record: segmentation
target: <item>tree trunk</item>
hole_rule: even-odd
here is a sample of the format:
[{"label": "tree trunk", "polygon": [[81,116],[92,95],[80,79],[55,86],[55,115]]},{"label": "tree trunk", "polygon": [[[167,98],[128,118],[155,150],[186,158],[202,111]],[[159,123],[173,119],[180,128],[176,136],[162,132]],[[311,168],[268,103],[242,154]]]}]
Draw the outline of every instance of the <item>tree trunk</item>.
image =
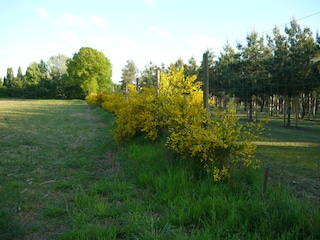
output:
[{"label": "tree trunk", "polygon": [[295,97],[295,101],[296,99],[295,104],[295,109],[296,113],[295,122],[295,126],[297,129],[298,125],[299,111],[300,107],[299,106],[299,95]]},{"label": "tree trunk", "polygon": [[258,98],[259,97],[255,96],[255,115],[256,123],[258,120]]},{"label": "tree trunk", "polygon": [[284,113],[285,98],[284,97],[280,97],[279,95],[278,104],[278,114]]},{"label": "tree trunk", "polygon": [[312,96],[309,92],[308,101],[308,120],[312,119],[311,118],[311,113],[312,109],[311,111],[312,103]]},{"label": "tree trunk", "polygon": [[282,107],[283,112],[284,120],[283,118],[284,122],[284,127],[286,127],[286,109],[285,111],[286,107],[285,109],[287,103],[286,102],[286,97],[283,98]]},{"label": "tree trunk", "polygon": [[302,108],[301,119],[303,119],[306,114],[306,106],[305,93],[303,93],[302,96]]},{"label": "tree trunk", "polygon": [[269,116],[273,116],[272,106],[273,102],[273,95],[271,96],[269,96]]},{"label": "tree trunk", "polygon": [[287,107],[287,127],[290,127],[291,123],[291,97],[288,98]]},{"label": "tree trunk", "polygon": [[226,93],[224,89],[223,94],[223,109],[226,109],[227,105],[226,97]]},{"label": "tree trunk", "polygon": [[250,98],[249,107],[249,121],[252,121],[253,105],[252,98],[251,100]]}]

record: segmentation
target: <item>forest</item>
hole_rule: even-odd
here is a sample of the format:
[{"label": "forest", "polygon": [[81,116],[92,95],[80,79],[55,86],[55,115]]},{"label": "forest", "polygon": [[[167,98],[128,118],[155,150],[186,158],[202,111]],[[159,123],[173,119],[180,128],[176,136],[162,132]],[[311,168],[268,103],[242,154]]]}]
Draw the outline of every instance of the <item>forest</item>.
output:
[{"label": "forest", "polygon": [[[209,89],[210,98],[221,108],[225,108],[230,99],[236,100],[238,106],[243,106],[247,112],[247,120],[254,120],[254,116],[257,111],[268,111],[270,115],[285,114],[284,126],[290,126],[291,115],[295,114],[296,119],[310,118],[319,111],[320,81],[320,37],[317,32],[315,38],[310,28],[301,28],[296,20],[292,19],[289,25],[285,27],[283,33],[277,26],[273,30],[273,35],[259,35],[255,30],[247,35],[245,44],[236,43],[236,47],[227,42],[219,55],[208,49]],[[123,67],[120,84],[112,83],[112,63],[103,53],[88,47],[83,47],[70,58],[61,54],[50,58],[47,62],[43,60],[31,63],[23,75],[20,66],[15,77],[12,68],[7,68],[7,75],[1,80],[0,97],[27,98],[66,99],[83,98],[91,93],[125,89],[126,84],[131,83],[144,87],[149,87],[156,84],[156,70],[166,73],[171,68],[163,63],[159,66],[151,62],[141,71],[137,68],[133,60],[128,60],[126,66]],[[199,66],[193,56],[186,62],[179,58],[174,64],[177,68],[184,66],[185,77],[197,75],[197,81],[203,81],[203,60]]]}]

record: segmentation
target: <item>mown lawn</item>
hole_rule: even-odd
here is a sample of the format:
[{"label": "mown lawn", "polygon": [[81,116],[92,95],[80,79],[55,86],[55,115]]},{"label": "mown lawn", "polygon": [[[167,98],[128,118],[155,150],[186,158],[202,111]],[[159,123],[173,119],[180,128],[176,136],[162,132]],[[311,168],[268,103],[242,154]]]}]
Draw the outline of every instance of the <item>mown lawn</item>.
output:
[{"label": "mown lawn", "polygon": [[[235,172],[231,180],[221,183],[214,183],[211,177],[196,168],[192,161],[180,158],[166,150],[161,139],[155,142],[148,142],[140,136],[124,146],[114,146],[109,130],[113,128],[114,117],[103,110],[86,105],[83,101],[43,100],[0,100],[0,239],[316,239],[320,238],[319,196],[308,187],[318,187],[319,179],[317,173],[319,138],[311,132],[300,131],[269,126],[258,144],[257,157],[262,160],[262,168],[257,171]],[[266,192],[263,192],[263,167],[269,167],[270,178]]]}]

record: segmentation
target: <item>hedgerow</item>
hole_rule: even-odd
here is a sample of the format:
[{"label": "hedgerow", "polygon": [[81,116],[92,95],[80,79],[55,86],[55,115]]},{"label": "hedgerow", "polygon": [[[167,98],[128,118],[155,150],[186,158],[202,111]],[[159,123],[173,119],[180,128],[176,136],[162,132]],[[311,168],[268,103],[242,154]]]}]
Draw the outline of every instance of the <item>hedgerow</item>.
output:
[{"label": "hedgerow", "polygon": [[87,96],[87,103],[100,106],[116,115],[116,128],[113,133],[115,141],[120,144],[126,142],[136,135],[143,134],[151,140],[156,140],[159,136],[160,132],[166,130],[168,133],[165,144],[171,150],[189,159],[193,159],[199,162],[208,173],[212,174],[214,181],[220,181],[230,176],[230,170],[236,166],[259,168],[259,161],[255,159],[254,154],[256,147],[253,140],[257,137],[262,128],[262,124],[250,123],[240,124],[235,114],[235,109],[231,102],[228,109],[223,111],[214,108],[213,114],[207,113],[203,106],[203,94],[200,83],[196,81],[197,76],[185,77],[183,68],[177,69],[172,65],[169,70],[169,74],[161,73],[160,80],[159,93],[153,88],[142,88],[138,93],[134,85],[129,85],[126,92],[108,94],[104,93]]}]

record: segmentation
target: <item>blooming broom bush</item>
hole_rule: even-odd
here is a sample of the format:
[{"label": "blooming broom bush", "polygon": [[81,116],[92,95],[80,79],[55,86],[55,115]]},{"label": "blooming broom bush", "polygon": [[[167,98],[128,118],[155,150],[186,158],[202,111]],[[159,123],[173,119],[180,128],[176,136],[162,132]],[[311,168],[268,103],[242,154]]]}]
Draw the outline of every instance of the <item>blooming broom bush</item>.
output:
[{"label": "blooming broom bush", "polygon": [[240,124],[235,116],[234,108],[229,109],[231,110],[221,112],[216,110],[213,118],[206,117],[202,118],[194,118],[190,125],[187,123],[183,126],[177,126],[170,129],[170,134],[166,142],[166,146],[175,151],[181,154],[199,160],[205,169],[213,175],[214,181],[219,181],[229,176],[230,168],[241,165],[245,167],[250,167],[257,168],[259,165],[259,161],[255,159],[253,153],[257,146],[253,142],[262,126],[251,123],[247,123],[246,125]]},{"label": "blooming broom bush", "polygon": [[116,114],[116,119],[115,142],[122,143],[136,135],[144,133],[147,138],[154,140],[158,138],[159,132],[165,129],[169,134],[166,140],[166,146],[170,149],[186,157],[198,161],[213,177],[214,181],[219,181],[224,179],[230,175],[230,169],[236,166],[250,167],[257,168],[260,162],[254,158],[254,150],[257,148],[253,141],[261,130],[261,125],[252,123],[240,124],[235,115],[235,108],[231,106],[228,110],[222,112],[215,108],[214,115],[209,115],[203,107],[203,94],[200,83],[196,82],[197,76],[184,77],[184,68],[176,69],[173,64],[169,70],[168,74],[161,73],[160,80],[159,95],[154,88],[142,88],[139,94],[133,85],[129,85],[126,94],[122,93],[105,94],[87,97],[88,103],[99,104],[105,109]]},{"label": "blooming broom bush", "polygon": [[101,105],[105,102],[113,101],[112,95],[111,95],[106,92],[103,92],[99,93],[93,93],[89,94],[86,98],[86,102],[89,104],[97,106],[103,106]]},{"label": "blooming broom bush", "polygon": [[155,99],[156,95],[154,89],[142,89],[142,93],[133,92],[124,100],[125,104],[124,104],[115,111],[117,117],[116,122],[117,127],[114,132],[115,136],[115,141],[119,143],[125,142],[129,139],[134,136],[142,133],[146,133],[146,137],[152,140],[157,140],[160,123],[157,121],[155,111],[156,108],[155,103]]},{"label": "blooming broom bush", "polygon": [[178,71],[173,64],[169,70],[169,74],[161,73],[160,91],[157,104],[158,114],[158,120],[162,120],[162,126],[165,126],[170,129],[177,125],[179,126],[183,126],[189,122],[191,123],[194,118],[198,118],[202,116],[205,112],[203,108],[203,93],[201,89],[201,83],[196,81],[197,77],[196,75],[189,77],[184,78],[184,70],[182,66]]},{"label": "blooming broom bush", "polygon": [[86,102],[91,105],[100,106],[100,102],[99,104],[97,94],[92,93],[90,94],[86,97]]}]

